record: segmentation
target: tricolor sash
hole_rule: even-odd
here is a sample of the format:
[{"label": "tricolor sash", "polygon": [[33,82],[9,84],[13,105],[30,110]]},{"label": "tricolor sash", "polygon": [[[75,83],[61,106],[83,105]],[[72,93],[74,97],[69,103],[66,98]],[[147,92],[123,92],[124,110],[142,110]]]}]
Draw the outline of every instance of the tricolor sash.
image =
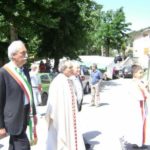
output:
[{"label": "tricolor sash", "polygon": [[17,71],[17,67],[16,69],[10,65],[10,63],[7,64],[2,67],[15,79],[15,80],[24,92],[25,96],[26,95],[28,102],[30,105],[30,114],[29,125],[29,129],[30,141],[31,145],[33,145],[37,143],[36,125],[34,124],[33,111],[33,95],[31,86],[25,76],[20,73],[22,72]]},{"label": "tricolor sash", "polygon": [[17,70],[18,69],[14,69],[14,68],[9,66],[9,64],[6,64],[3,68],[13,77],[20,86],[24,92],[27,98],[29,103],[32,103],[32,98],[33,100],[32,95],[32,91],[31,86],[28,82],[27,79],[24,78]]}]

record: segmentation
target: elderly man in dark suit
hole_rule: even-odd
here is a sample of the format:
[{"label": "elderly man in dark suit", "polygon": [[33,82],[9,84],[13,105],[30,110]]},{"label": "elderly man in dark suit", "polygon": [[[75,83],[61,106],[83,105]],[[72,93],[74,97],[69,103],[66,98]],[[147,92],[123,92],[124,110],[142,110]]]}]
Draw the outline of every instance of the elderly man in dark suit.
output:
[{"label": "elderly man in dark suit", "polygon": [[26,133],[27,124],[28,124],[30,120],[30,116],[32,116],[33,123],[36,124],[37,120],[36,118],[35,105],[34,107],[32,92],[30,84],[30,80],[28,72],[23,66],[26,63],[27,59],[27,50],[23,42],[18,40],[19,41],[16,41],[12,42],[8,48],[8,56],[10,60],[10,62],[4,65],[0,70],[0,137],[4,137],[7,133],[8,134],[10,135],[9,146],[9,150],[30,150],[30,144],[27,136]]}]

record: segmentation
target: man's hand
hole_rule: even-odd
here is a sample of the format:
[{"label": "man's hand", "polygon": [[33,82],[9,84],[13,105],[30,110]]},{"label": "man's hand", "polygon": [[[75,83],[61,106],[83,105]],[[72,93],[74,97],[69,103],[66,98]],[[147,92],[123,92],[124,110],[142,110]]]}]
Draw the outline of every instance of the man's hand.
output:
[{"label": "man's hand", "polygon": [[42,92],[42,87],[40,83],[38,86],[39,93],[40,92]]},{"label": "man's hand", "polygon": [[7,133],[5,128],[1,128],[0,131],[0,139],[5,137],[6,135],[7,137]]},{"label": "man's hand", "polygon": [[35,115],[33,116],[34,124],[37,125],[37,116]]}]

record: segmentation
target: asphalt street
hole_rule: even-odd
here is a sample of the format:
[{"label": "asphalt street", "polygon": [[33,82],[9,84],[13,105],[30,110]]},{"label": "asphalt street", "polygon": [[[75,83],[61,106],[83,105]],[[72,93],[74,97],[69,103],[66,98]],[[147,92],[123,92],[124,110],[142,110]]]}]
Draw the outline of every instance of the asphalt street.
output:
[{"label": "asphalt street", "polygon": [[[124,119],[124,115],[129,115],[130,112],[127,113],[125,108],[126,102],[126,97],[124,91],[124,84],[130,82],[130,79],[116,79],[118,80],[104,81],[103,82],[101,86],[102,87],[100,93],[100,106],[98,107],[94,106],[90,106],[91,95],[89,94],[84,96],[82,111],[80,112],[79,113],[80,125],[83,135],[87,142],[91,144],[91,146],[90,150],[134,150],[129,146],[131,145],[126,145],[126,144],[123,138],[124,134],[124,126],[130,123]],[[38,134],[38,141],[37,145],[33,146],[32,146],[31,150],[45,150],[46,146],[47,128],[46,122],[44,116],[41,115],[45,113],[45,107],[41,106],[40,105],[37,109],[38,115],[38,124],[37,128]],[[8,137],[1,140],[0,141],[0,149],[3,150],[7,150],[8,148]]]}]

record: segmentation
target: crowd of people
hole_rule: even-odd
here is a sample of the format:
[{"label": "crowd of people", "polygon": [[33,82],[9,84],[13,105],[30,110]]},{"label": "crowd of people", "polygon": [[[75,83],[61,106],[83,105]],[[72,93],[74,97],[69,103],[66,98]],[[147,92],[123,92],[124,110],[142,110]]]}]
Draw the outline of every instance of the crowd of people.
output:
[{"label": "crowd of people", "polygon": [[[36,108],[35,106],[39,105],[41,101],[39,93],[41,86],[41,84],[37,76],[38,71],[42,72],[41,68],[34,64],[31,65],[31,69],[30,73],[24,66],[27,61],[28,56],[26,46],[22,41],[18,40],[11,43],[8,48],[8,56],[10,61],[0,68],[0,86],[5,88],[0,88],[0,138],[10,135],[9,146],[9,150],[31,150],[31,145],[37,143],[36,124],[37,126]],[[47,150],[51,149],[55,150],[56,149],[80,149],[85,150],[85,145],[89,147],[88,143],[84,142],[82,134],[79,128],[78,111],[81,111],[82,102],[83,98],[83,90],[79,74],[81,69],[77,66],[71,60],[66,60],[59,63],[59,73],[53,80],[50,86],[49,91],[49,96],[47,106],[47,112],[46,116],[48,123],[48,129]],[[30,139],[27,135],[26,130],[28,124],[30,127]],[[72,80],[73,77],[79,80],[77,82]],[[58,83],[59,87],[57,88]]]},{"label": "crowd of people", "polygon": [[[27,61],[28,56],[26,47],[24,43],[19,40],[11,43],[8,48],[8,57],[10,61],[0,68],[0,88],[0,98],[0,138],[5,137],[8,133],[10,137],[9,144],[9,150],[30,150],[32,144],[36,144],[37,140],[36,127],[37,123],[36,110],[36,106],[41,104],[41,97],[40,95],[41,85],[40,81],[37,76],[38,71],[42,72],[46,70],[45,64],[41,62],[39,66],[32,64],[30,73],[24,66]],[[48,130],[47,143],[46,150],[82,150],[90,148],[90,146],[84,138],[80,129],[79,125],[81,121],[79,118],[79,113],[82,109],[82,105],[84,93],[82,83],[80,76],[80,65],[78,62],[69,60],[61,60],[58,68],[59,72],[58,75],[54,78],[50,84],[48,98],[46,116],[47,126]],[[138,112],[137,114],[139,119],[134,121],[135,125],[132,133],[129,139],[127,135],[127,140],[135,146],[140,148],[145,146],[146,142],[146,120],[148,111],[147,108],[147,100],[149,97],[149,93],[146,87],[145,83],[142,82],[143,68],[139,65],[133,65],[132,69],[133,73],[133,78],[131,83],[133,92],[129,94],[131,94],[135,105],[132,107],[137,107]],[[102,73],[97,69],[97,64],[93,64],[91,68],[90,76],[91,94],[91,106],[99,106],[100,102],[100,84],[103,77]],[[26,131],[28,124],[30,127],[30,140],[28,137]],[[50,65],[48,65],[47,70],[50,70]],[[135,133],[134,129],[138,129]]]},{"label": "crowd of people", "polygon": [[49,59],[46,59],[46,60],[45,64],[42,59],[40,62],[39,67],[39,72],[41,73],[45,72],[50,73],[52,69],[52,67]]}]

